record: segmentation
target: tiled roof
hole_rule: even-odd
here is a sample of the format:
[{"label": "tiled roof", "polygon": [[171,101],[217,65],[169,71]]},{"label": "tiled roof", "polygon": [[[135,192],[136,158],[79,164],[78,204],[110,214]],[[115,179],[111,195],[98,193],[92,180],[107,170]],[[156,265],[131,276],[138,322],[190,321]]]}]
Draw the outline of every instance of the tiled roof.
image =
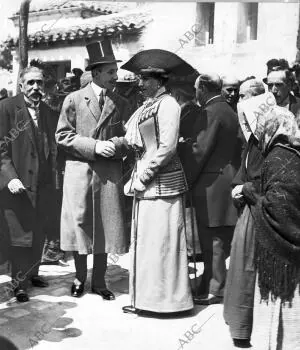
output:
[{"label": "tiled roof", "polygon": [[[95,1],[73,0],[32,0],[30,4],[30,13],[36,13],[45,11],[54,10],[73,8],[79,7],[86,8],[101,12],[103,14],[109,14],[118,12],[126,10],[132,8],[137,5],[133,4],[135,3],[117,2],[113,1],[109,2]],[[13,16],[19,15],[19,11],[15,13],[14,12]]]},{"label": "tiled roof", "polygon": [[[66,40],[71,41],[79,39],[88,39],[94,37],[98,37],[103,35],[114,36],[121,34],[137,33],[150,22],[153,21],[149,14],[140,11],[135,10],[126,11],[109,15],[93,17],[85,19],[81,18],[66,18],[62,17],[57,20],[29,23],[28,30],[28,38],[30,47],[35,47],[42,44],[64,41]],[[18,37],[17,35],[13,38],[9,38],[5,41],[12,46],[16,46],[18,42]]]}]

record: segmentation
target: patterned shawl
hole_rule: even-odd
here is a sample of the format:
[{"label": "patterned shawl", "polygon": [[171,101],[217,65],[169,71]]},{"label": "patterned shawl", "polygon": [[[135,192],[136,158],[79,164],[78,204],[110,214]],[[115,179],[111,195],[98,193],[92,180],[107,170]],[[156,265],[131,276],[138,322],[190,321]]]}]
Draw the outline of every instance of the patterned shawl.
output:
[{"label": "patterned shawl", "polygon": [[259,141],[260,147],[264,153],[268,153],[269,150],[277,143],[281,143],[289,146],[293,148],[300,149],[300,131],[298,126],[297,119],[292,112],[288,111],[285,107],[275,106],[267,114],[263,114],[258,117],[256,129],[254,134]]},{"label": "patterned shawl", "polygon": [[166,89],[162,86],[157,92],[155,97],[147,99],[142,106],[138,108],[128,121],[125,126],[126,132],[125,138],[130,146],[131,146],[135,149],[143,149],[143,144],[138,125],[143,117],[144,118],[145,114],[153,113],[157,113],[157,107],[156,102],[160,100],[161,96],[166,93]]},{"label": "patterned shawl", "polygon": [[255,206],[254,213],[256,232],[256,263],[258,271],[258,280],[262,299],[268,300],[270,294],[274,298],[280,297],[282,301],[292,301],[295,290],[300,280],[300,151],[300,133],[295,116],[285,108],[275,106],[268,114],[260,116],[256,130],[260,146],[266,158],[262,170],[262,195]]}]

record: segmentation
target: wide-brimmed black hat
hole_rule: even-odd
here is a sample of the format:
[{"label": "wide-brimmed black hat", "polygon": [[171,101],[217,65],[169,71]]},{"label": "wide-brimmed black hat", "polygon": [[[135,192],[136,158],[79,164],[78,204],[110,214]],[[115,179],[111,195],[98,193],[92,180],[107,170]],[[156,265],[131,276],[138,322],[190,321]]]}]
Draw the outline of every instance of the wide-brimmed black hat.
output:
[{"label": "wide-brimmed black hat", "polygon": [[194,86],[196,80],[200,74],[196,69],[193,74],[182,76],[178,76],[171,74],[170,74],[168,82],[169,85],[177,86],[184,85],[190,85]]},{"label": "wide-brimmed black hat", "polygon": [[114,55],[112,47],[111,42],[108,38],[104,38],[103,40],[95,42],[93,42],[87,45],[86,46],[88,52],[89,58],[89,65],[84,70],[88,71],[99,65],[104,64],[111,63],[122,62],[121,60],[117,60]]},{"label": "wide-brimmed black hat", "polygon": [[132,72],[136,74],[154,74],[158,75],[167,76],[171,73],[179,76],[183,76],[193,74],[195,70],[192,66],[185,61],[174,53],[166,50],[156,49],[150,49],[141,51],[134,55],[131,59],[121,66],[121,68]]}]

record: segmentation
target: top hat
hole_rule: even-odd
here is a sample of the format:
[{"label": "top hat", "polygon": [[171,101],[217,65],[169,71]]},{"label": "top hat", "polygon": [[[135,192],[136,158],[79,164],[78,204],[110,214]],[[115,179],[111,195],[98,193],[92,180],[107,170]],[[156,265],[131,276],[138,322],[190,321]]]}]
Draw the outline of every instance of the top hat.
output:
[{"label": "top hat", "polygon": [[88,71],[92,70],[95,67],[102,64],[121,62],[123,61],[119,60],[116,60],[115,56],[114,55],[112,47],[111,42],[108,38],[106,38],[101,41],[94,42],[87,45],[86,46],[88,52],[89,58],[90,61],[88,66],[84,70]]}]

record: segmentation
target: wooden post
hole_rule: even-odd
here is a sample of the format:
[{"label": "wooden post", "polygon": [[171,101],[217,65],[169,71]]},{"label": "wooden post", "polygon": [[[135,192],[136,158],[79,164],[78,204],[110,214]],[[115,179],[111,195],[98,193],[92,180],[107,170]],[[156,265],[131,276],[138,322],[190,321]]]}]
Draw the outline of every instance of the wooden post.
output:
[{"label": "wooden post", "polygon": [[300,62],[300,2],[299,4],[299,8],[298,23],[298,27],[297,40],[296,44],[297,50],[296,58],[296,62]]},{"label": "wooden post", "polygon": [[20,6],[19,21],[19,69],[17,83],[17,87],[16,89],[18,94],[20,92],[19,83],[19,75],[22,70],[27,67],[28,63],[28,36],[27,38],[28,24],[29,12],[30,4],[31,0],[22,0],[22,2]]}]

